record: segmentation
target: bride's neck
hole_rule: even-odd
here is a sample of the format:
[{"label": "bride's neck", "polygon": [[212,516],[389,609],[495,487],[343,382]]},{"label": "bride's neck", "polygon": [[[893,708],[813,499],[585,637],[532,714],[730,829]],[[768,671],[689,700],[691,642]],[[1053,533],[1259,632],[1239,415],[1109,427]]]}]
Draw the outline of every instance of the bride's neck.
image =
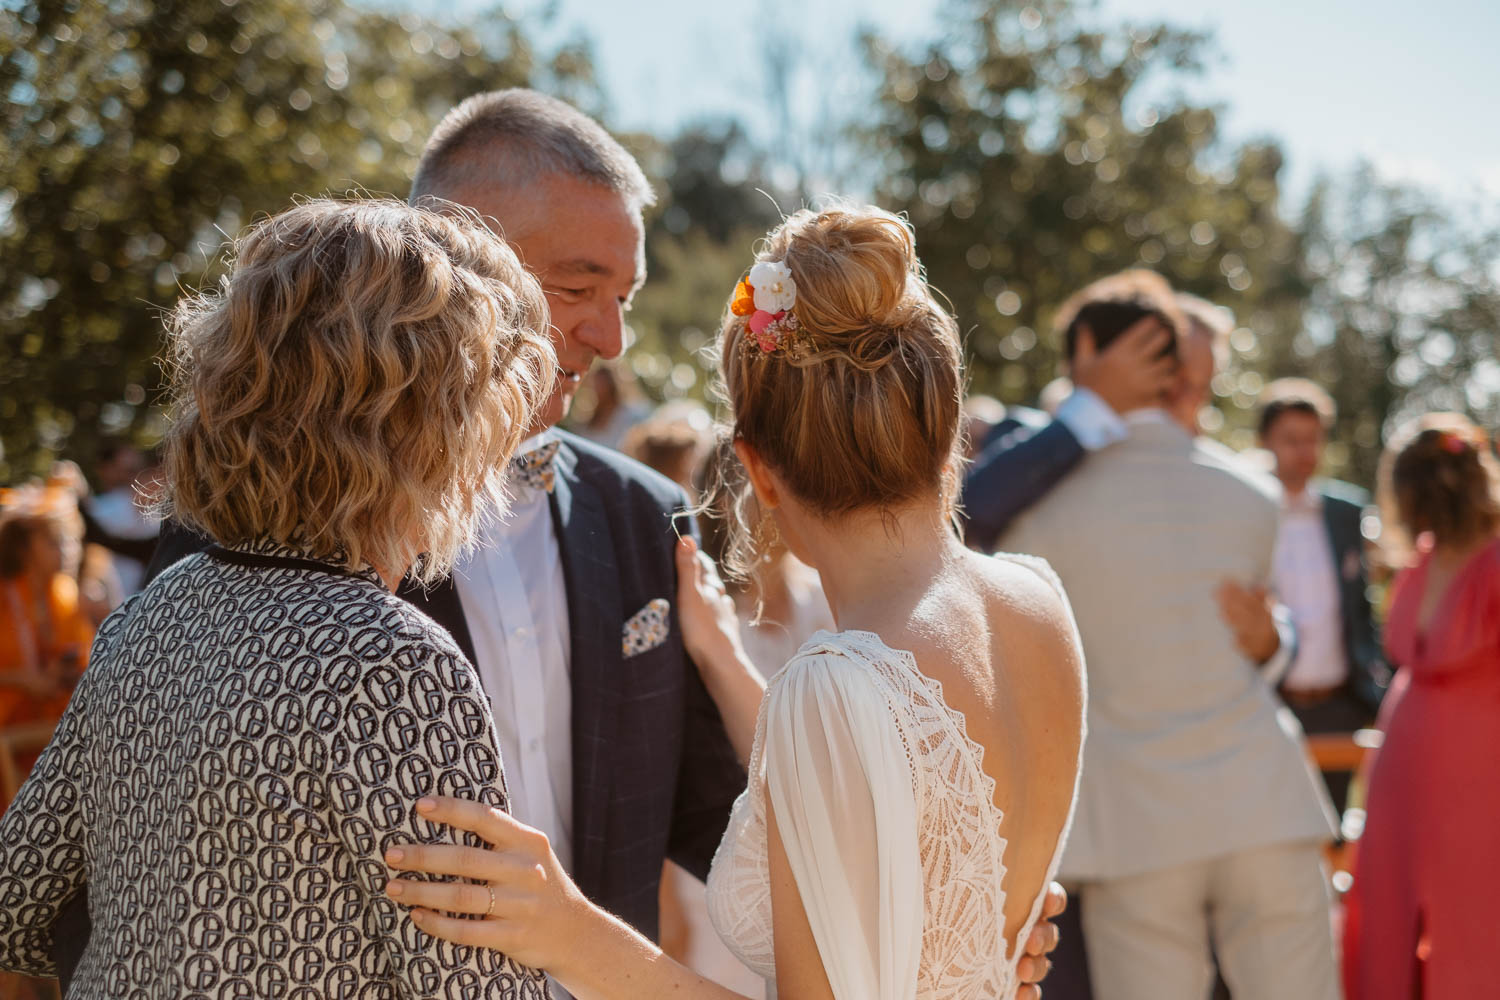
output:
[{"label": "bride's neck", "polygon": [[828,603],[839,628],[877,631],[892,624],[888,617],[897,609],[911,609],[914,596],[926,591],[936,577],[965,552],[938,504],[926,504],[888,513],[864,512],[808,523],[800,531],[808,562],[819,572]]}]

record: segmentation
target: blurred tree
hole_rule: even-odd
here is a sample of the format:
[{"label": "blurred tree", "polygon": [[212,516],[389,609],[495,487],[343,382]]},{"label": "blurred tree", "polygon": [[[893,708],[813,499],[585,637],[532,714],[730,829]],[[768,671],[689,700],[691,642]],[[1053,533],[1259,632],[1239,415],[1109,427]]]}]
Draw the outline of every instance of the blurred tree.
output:
[{"label": "blurred tree", "polygon": [[152,438],[161,314],[183,289],[217,279],[223,240],[258,215],[280,210],[295,196],[355,188],[404,196],[415,159],[430,128],[454,103],[479,90],[527,84],[545,87],[594,110],[600,102],[587,49],[571,43],[545,55],[530,45],[520,25],[500,11],[449,28],[416,15],[355,8],[337,0],[21,0],[0,8],[0,383],[0,481],[25,476],[64,450],[90,460],[97,437],[114,432]]},{"label": "blurred tree", "polygon": [[1260,387],[1258,334],[1297,324],[1306,287],[1301,279],[1299,238],[1278,213],[1280,153],[1274,144],[1256,143],[1226,152],[1219,147],[1215,109],[1194,105],[1164,85],[1200,70],[1206,38],[1166,26],[1091,28],[1080,5],[1064,0],[951,0],[946,9],[946,34],[916,52],[868,36],[866,49],[881,78],[875,117],[863,131],[867,147],[888,164],[879,199],[910,214],[931,280],[950,297],[969,334],[974,389],[1014,402],[1030,401],[1058,371],[1060,345],[1049,327],[1055,310],[1071,292],[1098,277],[1132,265],[1158,269],[1177,286],[1234,309],[1246,331],[1236,336],[1237,362],[1217,386],[1234,401],[1248,405]]},{"label": "blurred tree", "polygon": [[1052,315],[1068,294],[1094,278],[1130,266],[1154,267],[1179,287],[1234,309],[1240,325],[1232,337],[1233,363],[1214,382],[1219,405],[1206,415],[1210,427],[1236,447],[1250,447],[1257,394],[1269,378],[1304,373],[1330,388],[1342,408],[1328,457],[1330,471],[1369,486],[1390,421],[1431,408],[1463,409],[1493,427],[1500,418],[1500,363],[1494,359],[1500,320],[1500,231],[1413,189],[1382,183],[1368,167],[1320,183],[1298,219],[1280,203],[1281,151],[1270,141],[1230,148],[1218,135],[1216,111],[1184,98],[1180,81],[1201,72],[1209,47],[1205,36],[1164,26],[1095,25],[1092,8],[1067,0],[949,0],[942,37],[915,50],[866,36],[866,54],[880,76],[877,112],[860,131],[866,148],[884,163],[879,199],[910,214],[930,277],[951,299],[969,335],[974,388],[1012,402],[1030,401],[1058,371],[1060,345],[1051,330]]},{"label": "blurred tree", "polygon": [[1306,375],[1328,388],[1340,409],[1333,457],[1357,483],[1373,483],[1381,442],[1400,421],[1429,410],[1465,411],[1490,429],[1500,425],[1500,342],[1500,233],[1478,222],[1479,212],[1462,217],[1423,192],[1381,180],[1367,165],[1335,181],[1325,178],[1314,187],[1299,227],[1305,247],[1305,280],[1311,289],[1304,328],[1281,331],[1271,342],[1270,371]]},{"label": "blurred tree", "polygon": [[754,242],[781,218],[777,203],[796,196],[775,190],[769,175],[766,155],[755,147],[738,122],[724,121],[690,124],[665,143],[637,136],[631,142],[654,179],[660,201],[647,227],[648,281],[636,298],[628,321],[635,339],[628,358],[643,387],[656,399],[705,394],[713,366],[712,352],[704,350],[716,339],[718,322],[735,282],[751,264]]}]

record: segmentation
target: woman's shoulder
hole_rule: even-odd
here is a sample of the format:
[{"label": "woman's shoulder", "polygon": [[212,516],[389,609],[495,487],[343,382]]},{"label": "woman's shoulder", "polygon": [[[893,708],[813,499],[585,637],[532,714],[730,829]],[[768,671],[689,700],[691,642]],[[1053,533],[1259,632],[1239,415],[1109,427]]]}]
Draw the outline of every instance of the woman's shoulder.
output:
[{"label": "woman's shoulder", "polygon": [[[1042,557],[1023,553],[997,552],[989,556],[978,556],[982,563],[986,563],[991,572],[1000,574],[1016,586],[1027,592],[1038,592],[1037,584],[1045,585],[1045,589],[1067,606],[1066,592],[1060,578],[1047,559]],[[1049,599],[1042,595],[1044,603]]]},{"label": "woman's shoulder", "polygon": [[1000,619],[998,628],[1034,631],[1038,640],[1051,639],[1058,642],[1075,644],[1079,642],[1077,626],[1065,588],[1059,576],[1045,558],[1019,553],[997,553],[992,556],[975,555],[976,560],[983,569],[992,614]]},{"label": "woman's shoulder", "polygon": [[1025,666],[1029,685],[1035,689],[1051,689],[1061,707],[1082,709],[1086,687],[1084,657],[1081,638],[1063,583],[1045,559],[1025,554],[999,553],[992,557],[978,556],[985,568],[985,580],[988,586],[989,632],[1002,638],[1010,661]]},{"label": "woman's shoulder", "polygon": [[766,700],[773,713],[791,708],[840,711],[857,708],[879,708],[883,713],[900,700],[890,679],[899,672],[901,652],[888,647],[876,633],[854,630],[838,632],[819,631],[807,640],[786,664],[768,683]]}]

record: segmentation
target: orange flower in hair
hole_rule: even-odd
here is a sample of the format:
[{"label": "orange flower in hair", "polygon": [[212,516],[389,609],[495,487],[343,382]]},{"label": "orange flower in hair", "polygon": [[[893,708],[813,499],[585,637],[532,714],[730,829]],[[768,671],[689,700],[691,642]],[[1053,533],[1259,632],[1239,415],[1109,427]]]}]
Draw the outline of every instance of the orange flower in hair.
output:
[{"label": "orange flower in hair", "polygon": [[736,286],[730,307],[731,313],[736,316],[750,316],[757,310],[754,301],[754,290],[747,279],[741,279]]},{"label": "orange flower in hair", "polygon": [[796,300],[796,285],[789,268],[783,261],[758,261],[737,285],[731,303],[731,314],[748,318],[746,345],[754,345],[763,354],[772,354],[792,348],[800,329],[797,318],[792,311]]}]

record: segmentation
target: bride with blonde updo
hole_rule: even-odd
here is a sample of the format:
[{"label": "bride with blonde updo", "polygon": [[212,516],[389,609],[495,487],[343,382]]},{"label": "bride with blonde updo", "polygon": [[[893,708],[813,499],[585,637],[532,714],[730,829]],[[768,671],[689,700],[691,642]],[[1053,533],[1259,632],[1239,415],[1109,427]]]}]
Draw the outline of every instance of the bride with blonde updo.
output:
[{"label": "bride with blonde updo", "polygon": [[[729,516],[726,568],[743,574],[766,552],[782,546],[819,572],[839,632],[815,632],[767,686],[744,653],[734,608],[711,561],[686,538],[679,549],[678,614],[686,643],[750,773],[709,876],[709,913],[729,948],[783,997],[876,1000],[1013,998],[1023,986],[1018,971],[1064,846],[1076,791],[1085,714],[1082,652],[1066,597],[1046,562],[1023,556],[987,556],[966,549],[953,526],[963,377],[958,327],[925,281],[908,223],[876,207],[837,207],[794,214],[768,235],[729,303],[718,342],[728,433],[740,465],[725,476]],[[454,939],[489,944],[544,969],[578,997],[737,996],[664,958],[655,947],[581,898],[541,840],[505,816],[484,817],[444,801],[431,815],[479,832],[508,861],[440,869],[488,879],[490,890],[525,894],[527,922],[466,922]],[[460,887],[411,882],[429,909],[483,912],[483,898]],[[446,934],[444,920],[423,917],[423,928]]]}]

